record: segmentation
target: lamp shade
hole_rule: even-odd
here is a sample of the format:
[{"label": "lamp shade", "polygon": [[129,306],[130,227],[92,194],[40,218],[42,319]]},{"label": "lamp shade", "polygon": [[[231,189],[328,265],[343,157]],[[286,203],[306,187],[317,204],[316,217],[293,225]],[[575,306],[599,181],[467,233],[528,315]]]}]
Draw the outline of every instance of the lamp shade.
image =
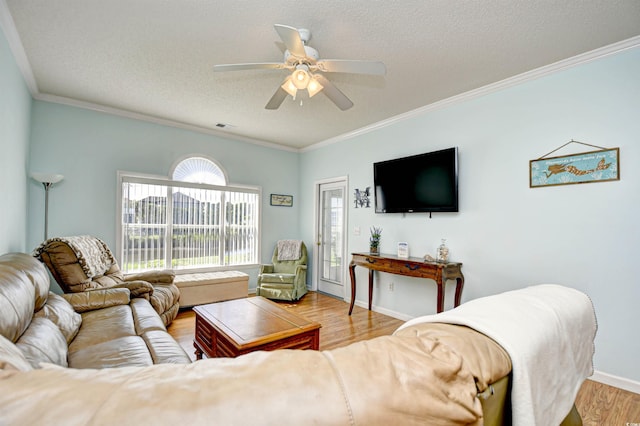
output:
[{"label": "lamp shade", "polygon": [[295,71],[291,74],[291,79],[296,88],[301,90],[306,88],[311,78],[308,71],[309,68],[306,65],[302,64],[297,66]]},{"label": "lamp shade", "polygon": [[321,91],[324,87],[318,82],[316,78],[312,76],[312,77],[307,87],[307,92],[308,90],[309,97],[312,97]]},{"label": "lamp shade", "polygon": [[295,85],[293,84],[291,75],[289,76],[281,86],[283,90],[284,90],[295,99],[295,97],[297,93],[297,89]]},{"label": "lamp shade", "polygon": [[63,175],[59,174],[42,173],[38,172],[32,172],[30,175],[33,179],[39,182],[44,183],[54,184],[60,182],[64,177]]}]

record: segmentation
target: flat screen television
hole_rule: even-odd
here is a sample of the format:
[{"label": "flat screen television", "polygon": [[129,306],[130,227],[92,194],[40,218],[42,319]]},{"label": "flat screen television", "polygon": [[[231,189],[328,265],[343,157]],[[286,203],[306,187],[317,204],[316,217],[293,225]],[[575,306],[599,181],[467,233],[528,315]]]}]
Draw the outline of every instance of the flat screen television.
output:
[{"label": "flat screen television", "polygon": [[406,157],[374,163],[375,213],[450,212],[458,212],[458,174],[457,147]]}]

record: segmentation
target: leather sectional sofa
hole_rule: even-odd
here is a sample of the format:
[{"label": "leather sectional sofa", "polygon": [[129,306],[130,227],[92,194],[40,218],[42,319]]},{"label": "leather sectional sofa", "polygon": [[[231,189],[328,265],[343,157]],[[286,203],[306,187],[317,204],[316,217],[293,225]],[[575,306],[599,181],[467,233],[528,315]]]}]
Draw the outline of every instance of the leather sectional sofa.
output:
[{"label": "leather sectional sofa", "polygon": [[176,341],[168,334],[161,318],[145,298],[130,298],[130,290],[126,288],[99,289],[60,296],[49,291],[50,279],[44,265],[33,257],[23,253],[12,253],[0,256],[0,352],[4,363],[14,363],[24,369],[38,368],[41,362],[58,365],[63,367],[100,369],[109,367],[144,366],[166,363],[190,363],[190,358]]},{"label": "leather sectional sofa", "polygon": [[[522,382],[513,357],[501,344],[474,329],[453,323],[431,323],[432,317],[406,324],[392,335],[359,342],[329,351],[294,350],[260,351],[232,359],[207,359],[191,363],[187,355],[166,331],[157,313],[145,299],[130,299],[128,289],[94,290],[61,297],[49,292],[49,278],[42,264],[27,254],[0,255],[0,424],[50,425],[219,424],[230,425],[263,424],[297,425],[306,424],[339,425],[494,425],[511,424],[511,411],[516,408],[508,390]],[[579,339],[578,351],[567,350],[563,361],[582,360],[576,376],[569,379],[571,367],[551,377],[556,382],[537,391],[551,395],[549,408],[538,407],[538,412],[553,412],[555,421],[537,420],[530,405],[513,418],[513,425],[557,424],[580,425],[580,417],[572,404],[580,385],[591,369],[595,318],[589,301],[574,305],[571,299],[587,297],[575,291],[543,288],[556,306],[542,306],[547,318],[536,316],[536,324],[554,323],[561,305],[574,313],[565,330]],[[531,337],[539,353],[557,356],[540,337],[544,330]],[[468,305],[466,313],[473,317],[475,309],[485,313],[484,304],[471,301],[450,313]],[[515,324],[496,309],[500,323]],[[515,292],[514,296],[528,303],[527,293]],[[517,305],[507,307],[518,314],[527,312]],[[500,305],[503,299],[491,300],[491,306]],[[570,297],[556,301],[556,295]]]}]

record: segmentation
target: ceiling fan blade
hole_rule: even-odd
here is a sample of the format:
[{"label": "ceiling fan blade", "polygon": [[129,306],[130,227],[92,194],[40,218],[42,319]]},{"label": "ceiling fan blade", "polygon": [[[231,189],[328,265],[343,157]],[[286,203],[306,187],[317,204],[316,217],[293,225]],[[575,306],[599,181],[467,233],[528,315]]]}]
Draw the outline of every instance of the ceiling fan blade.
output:
[{"label": "ceiling fan blade", "polygon": [[304,48],[304,44],[301,39],[299,33],[297,29],[289,26],[279,24],[275,24],[274,26],[280,37],[287,48],[291,54],[297,57],[302,58],[306,57],[306,53]]},{"label": "ceiling fan blade", "polygon": [[233,71],[243,70],[266,69],[284,69],[286,64],[280,63],[245,63],[243,64],[228,64],[214,65],[213,70],[214,72]]},{"label": "ceiling fan blade", "polygon": [[330,59],[328,60],[322,60],[317,62],[316,65],[320,71],[328,72],[356,73],[361,74],[382,75],[386,74],[386,68],[383,62],[377,61],[351,60],[342,60]]},{"label": "ceiling fan blade", "polygon": [[345,95],[334,85],[327,79],[322,75],[318,74],[314,76],[323,87],[322,91],[331,101],[335,103],[338,108],[344,111],[352,107],[354,103]]},{"label": "ceiling fan blade", "polygon": [[288,94],[287,93],[282,87],[279,87],[274,94],[267,104],[266,103],[265,109],[274,110],[279,108]]}]

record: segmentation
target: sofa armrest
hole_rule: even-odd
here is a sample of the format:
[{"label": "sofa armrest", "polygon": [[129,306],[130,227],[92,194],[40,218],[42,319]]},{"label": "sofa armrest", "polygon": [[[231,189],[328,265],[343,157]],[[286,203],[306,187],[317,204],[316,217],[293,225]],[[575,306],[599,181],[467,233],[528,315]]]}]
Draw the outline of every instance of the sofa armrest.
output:
[{"label": "sofa armrest", "polygon": [[69,302],[75,311],[79,313],[121,305],[128,305],[130,301],[130,291],[126,288],[109,288],[107,289],[99,289],[91,291],[63,294],[62,297]]},{"label": "sofa armrest", "polygon": [[121,288],[128,289],[131,293],[130,298],[144,298],[148,300],[153,293],[153,285],[146,281],[140,280],[134,280],[132,281],[126,281],[115,285],[108,288]]},{"label": "sofa armrest", "polygon": [[173,284],[175,276],[175,271],[166,269],[168,270],[147,271],[139,273],[129,274],[124,276],[124,280],[127,282],[134,281],[145,281],[154,284]]},{"label": "sofa armrest", "polygon": [[295,283],[296,287],[301,286],[306,286],[306,277],[307,265],[299,265],[296,267],[295,276]]},{"label": "sofa armrest", "polygon": [[273,273],[274,271],[274,265],[272,264],[263,264],[265,265],[261,265],[260,268],[259,274],[268,273]]}]

